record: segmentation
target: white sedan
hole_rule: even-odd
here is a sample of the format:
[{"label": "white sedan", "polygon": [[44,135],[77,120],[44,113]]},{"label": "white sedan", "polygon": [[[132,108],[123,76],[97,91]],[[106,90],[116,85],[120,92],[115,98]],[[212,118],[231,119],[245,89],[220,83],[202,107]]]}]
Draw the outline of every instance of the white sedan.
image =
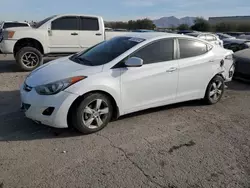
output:
[{"label": "white sedan", "polygon": [[27,117],[37,122],[50,126],[60,128],[66,128],[72,125],[83,133],[92,133],[100,130],[106,126],[112,119],[133,112],[164,105],[198,99],[203,99],[209,104],[215,104],[220,100],[223,94],[225,81],[231,81],[234,71],[233,52],[211,44],[204,40],[183,35],[160,33],[155,32],[153,33],[134,33],[124,36],[120,36],[96,45],[83,52],[78,53],[71,56],[58,59],[39,67],[30,73],[20,88],[22,109],[24,110]]}]

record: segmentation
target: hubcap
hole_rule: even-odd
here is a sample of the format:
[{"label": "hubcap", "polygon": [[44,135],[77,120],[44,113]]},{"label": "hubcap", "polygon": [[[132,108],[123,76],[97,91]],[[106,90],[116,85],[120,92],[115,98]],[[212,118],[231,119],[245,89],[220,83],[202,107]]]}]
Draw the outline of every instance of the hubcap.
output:
[{"label": "hubcap", "polygon": [[31,52],[26,52],[26,54],[25,52],[21,58],[22,63],[27,67],[31,68],[36,66],[39,62],[39,58],[38,57],[35,53]]},{"label": "hubcap", "polygon": [[88,104],[84,109],[82,115],[82,120],[83,122],[87,127],[91,129],[95,129],[102,126],[104,122],[105,122],[107,118],[109,113],[109,109],[107,103],[101,99],[96,99]]},{"label": "hubcap", "polygon": [[216,101],[221,97],[223,89],[222,86],[223,88],[223,83],[220,81],[215,81],[212,85],[211,90],[210,88],[209,96],[211,100]]}]

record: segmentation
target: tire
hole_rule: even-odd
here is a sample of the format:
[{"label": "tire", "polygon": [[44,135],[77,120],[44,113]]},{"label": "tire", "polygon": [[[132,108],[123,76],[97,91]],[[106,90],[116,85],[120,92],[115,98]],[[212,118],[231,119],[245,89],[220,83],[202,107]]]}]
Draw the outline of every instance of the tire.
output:
[{"label": "tire", "polygon": [[210,82],[207,87],[206,93],[204,99],[205,102],[210,105],[215,104],[220,101],[224,93],[225,89],[225,84],[224,79],[220,76],[215,76]]},{"label": "tire", "polygon": [[[113,107],[110,99],[106,95],[99,93],[94,93],[86,95],[79,105],[75,108],[75,112],[72,114],[73,126],[79,131],[84,134],[90,134],[96,132],[97,132],[105,127],[110,121],[112,117],[113,111]],[[101,100],[101,104],[99,108],[98,109],[97,100],[100,103]],[[99,109],[99,112],[96,110]],[[100,123],[98,126],[98,122]],[[91,122],[90,124],[88,123]]]},{"label": "tire", "polygon": [[40,51],[33,47],[22,47],[17,53],[15,57],[17,63],[22,70],[27,71],[31,71],[35,69],[41,65],[43,64],[43,56]]}]

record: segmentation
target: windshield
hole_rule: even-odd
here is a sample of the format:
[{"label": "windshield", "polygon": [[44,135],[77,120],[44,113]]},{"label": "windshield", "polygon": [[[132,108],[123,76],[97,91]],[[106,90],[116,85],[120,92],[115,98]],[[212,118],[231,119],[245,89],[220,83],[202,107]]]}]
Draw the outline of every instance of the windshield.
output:
[{"label": "windshield", "polygon": [[52,18],[56,17],[56,15],[52,16],[51,16],[37,23],[32,27],[37,28],[41,27],[44,23],[45,23],[51,19],[54,19]]},{"label": "windshield", "polygon": [[93,47],[79,54],[73,55],[70,59],[75,62],[90,66],[96,66],[105,64],[113,60],[128,50],[140,43],[144,41],[145,39],[129,37],[116,37],[112,39],[101,43],[100,43]]}]

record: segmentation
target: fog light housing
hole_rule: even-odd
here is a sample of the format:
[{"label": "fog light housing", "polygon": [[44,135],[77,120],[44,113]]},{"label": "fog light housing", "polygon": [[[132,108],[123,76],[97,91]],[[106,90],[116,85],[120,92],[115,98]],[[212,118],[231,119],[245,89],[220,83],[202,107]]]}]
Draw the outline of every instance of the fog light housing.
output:
[{"label": "fog light housing", "polygon": [[55,108],[53,107],[48,107],[48,108],[44,110],[42,114],[46,116],[50,116],[53,112]]}]

